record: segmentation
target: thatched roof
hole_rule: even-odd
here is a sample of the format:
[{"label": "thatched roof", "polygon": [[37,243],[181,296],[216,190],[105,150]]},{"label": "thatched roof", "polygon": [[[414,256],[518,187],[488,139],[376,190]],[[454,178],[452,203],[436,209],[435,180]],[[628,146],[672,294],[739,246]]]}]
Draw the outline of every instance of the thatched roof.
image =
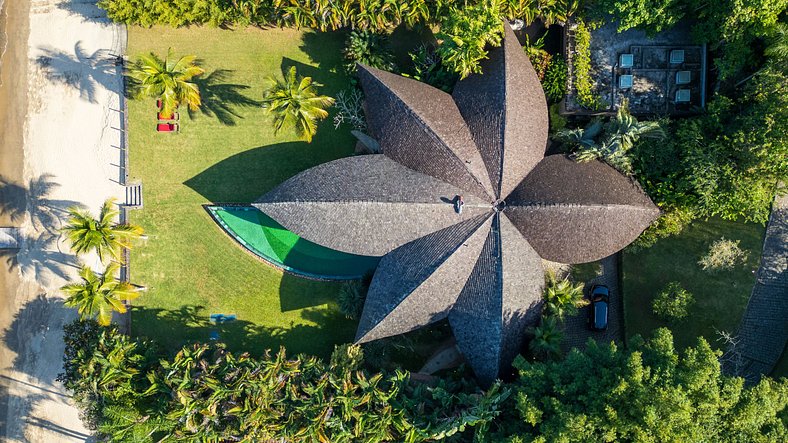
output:
[{"label": "thatched roof", "polygon": [[[563,156],[544,157],[547,135],[547,111],[542,89],[527,58],[508,27],[503,47],[492,50],[482,75],[473,75],[458,83],[453,96],[416,81],[362,66],[358,71],[366,97],[366,113],[370,132],[380,143],[383,154],[347,158],[323,164],[295,176],[261,198],[255,205],[287,228],[310,241],[353,254],[384,255],[372,280],[356,338],[361,342],[401,334],[448,317],[460,348],[482,383],[489,383],[508,367],[522,345],[525,329],[539,321],[543,281],[542,258],[569,263],[592,261],[614,253],[633,240],[659,213],[635,183],[600,161],[578,164]],[[460,194],[466,203],[458,215],[452,202]]]}]

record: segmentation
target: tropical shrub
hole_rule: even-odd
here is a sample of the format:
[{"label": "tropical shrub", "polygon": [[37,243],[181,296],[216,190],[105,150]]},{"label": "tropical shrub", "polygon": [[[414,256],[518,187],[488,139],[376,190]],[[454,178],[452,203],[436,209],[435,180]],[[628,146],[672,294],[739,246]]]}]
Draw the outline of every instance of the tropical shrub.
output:
[{"label": "tropical shrub", "polygon": [[343,124],[347,124],[356,130],[362,131],[366,131],[366,121],[363,108],[363,102],[364,98],[363,93],[359,88],[353,87],[342,91],[336,94],[334,106],[336,110],[333,121],[336,130]]},{"label": "tropical shrub", "polygon": [[726,239],[723,237],[712,243],[707,254],[702,257],[698,263],[704,271],[714,272],[715,271],[732,269],[736,266],[745,263],[747,259],[748,253],[741,248],[739,240],[735,241]]},{"label": "tropical shrub", "polygon": [[[182,26],[207,24],[213,26],[243,25],[293,27],[307,27],[324,31],[346,28],[380,31],[389,30],[401,24],[411,27],[419,23],[439,21],[453,7],[473,7],[488,0],[451,0],[441,1],[419,0],[379,1],[356,1],[346,0],[333,2],[321,1],[314,2],[298,0],[99,0],[98,6],[106,11],[111,20],[131,25],[151,26],[157,24],[177,27]],[[504,17],[511,19],[524,19],[528,25],[538,18],[548,25],[566,22],[578,7],[578,0],[502,0],[497,8]]]},{"label": "tropical shrub", "polygon": [[537,359],[552,359],[557,358],[561,355],[561,350],[560,346],[563,339],[563,334],[555,317],[549,316],[542,318],[540,325],[533,329],[533,337],[529,343],[529,349],[532,355]]},{"label": "tropical shrub", "polygon": [[558,279],[554,271],[549,271],[545,273],[546,281],[544,292],[544,308],[543,315],[556,318],[561,321],[566,316],[572,316],[577,315],[579,308],[588,304],[588,302],[584,297],[583,289],[584,285],[581,283],[573,284],[568,277],[562,279]]},{"label": "tropical shrub", "polygon": [[361,316],[366,298],[368,288],[362,281],[356,280],[351,280],[342,284],[338,298],[338,304],[340,312],[347,318],[353,320],[358,320]]},{"label": "tropical shrub", "polygon": [[662,211],[660,215],[630,246],[631,250],[635,251],[653,246],[660,238],[666,238],[671,236],[680,234],[689,223],[695,219],[695,214],[691,209],[683,208],[671,208]]},{"label": "tropical shrub", "polygon": [[313,81],[311,77],[297,77],[296,67],[292,65],[282,80],[271,75],[268,80],[269,85],[264,91],[262,106],[266,112],[273,120],[275,135],[284,129],[293,132],[300,139],[310,143],[317,130],[317,122],[328,116],[326,109],[334,103],[334,98],[318,95],[317,87],[322,85]]},{"label": "tropical shrub", "polygon": [[392,72],[395,68],[393,53],[389,49],[387,34],[364,30],[354,30],[349,33],[344,53],[345,57],[348,61],[346,67],[348,72],[355,73],[356,69],[356,64],[360,63],[375,68]]},{"label": "tropical shrub", "polygon": [[564,116],[560,114],[560,108],[558,103],[554,103],[549,106],[549,110],[550,134],[555,134],[560,131],[566,128],[568,123],[568,119]]},{"label": "tropical shrub", "polygon": [[590,47],[591,37],[590,30],[584,21],[578,21],[574,30],[574,47],[572,64],[573,68],[573,80],[576,93],[576,101],[581,106],[593,110],[598,110],[604,107],[600,97],[595,93],[595,84],[591,76],[591,64]]},{"label": "tropical shrub", "polygon": [[153,53],[139,56],[136,62],[130,66],[126,75],[130,81],[130,87],[134,96],[161,99],[162,103],[162,114],[170,117],[180,104],[186,104],[191,111],[197,110],[201,104],[201,98],[198,86],[190,80],[206,72],[196,64],[196,56],[188,55],[176,59],[171,47],[163,60]]},{"label": "tropical shrub", "polygon": [[422,44],[416,51],[409,53],[413,66],[413,71],[409,73],[402,73],[402,75],[431,85],[446,92],[451,92],[458,77],[456,73],[446,69],[443,65],[442,61],[435,47]]},{"label": "tropical shrub", "polygon": [[587,13],[589,18],[596,21],[607,21],[611,16],[615,18],[618,26],[617,31],[622,32],[632,28],[642,29],[652,36],[657,33],[672,28],[684,15],[685,0],[596,0],[590,3],[590,7]]},{"label": "tropical shrub", "polygon": [[497,419],[503,429],[490,441],[525,442],[590,442],[609,441],[692,442],[703,441],[726,442],[776,442],[788,439],[785,415],[788,404],[788,379],[774,380],[765,377],[754,386],[746,386],[743,379],[726,376],[722,373],[719,360],[721,353],[712,349],[703,338],[699,338],[696,345],[679,352],[674,347],[672,334],[666,329],[658,329],[650,340],[630,339],[627,349],[623,349],[610,342],[601,344],[591,339],[584,351],[574,349],[561,361],[529,362],[522,358],[516,359],[515,366],[519,374],[512,387],[511,414]]},{"label": "tropical shrub", "polygon": [[122,253],[124,249],[130,248],[132,241],[143,237],[143,229],[135,225],[116,222],[120,212],[115,208],[115,199],[108,199],[102,205],[98,218],[94,218],[90,213],[80,208],[74,207],[68,209],[68,218],[62,230],[70,244],[72,252],[79,255],[95,251],[101,261],[111,258],[117,261],[123,261]]},{"label": "tropical shrub", "polygon": [[562,58],[558,57],[552,60],[547,67],[542,84],[545,93],[549,101],[554,102],[558,102],[566,95],[567,87],[568,69],[567,65]]},{"label": "tropical shrub", "polygon": [[439,440],[464,433],[466,438],[482,439],[492,420],[498,415],[509,392],[497,383],[485,392],[471,383],[446,379],[431,387],[410,383],[408,372],[370,373],[360,368],[363,356],[358,346],[338,346],[328,364],[309,356],[288,357],[283,349],[275,354],[267,352],[259,359],[246,354],[234,355],[221,344],[197,344],[184,346],[174,357],[159,353],[157,345],[120,335],[115,328],[101,328],[92,323],[74,323],[65,327],[64,373],[58,376],[83,408],[91,409],[92,429],[98,429],[100,440],[135,441],[142,428],[157,441],[200,441],[377,442],[396,441],[419,442]]},{"label": "tropical shrub", "polygon": [[528,56],[531,63],[540,81],[543,81],[546,72],[553,58],[551,54],[544,50],[544,40],[548,33],[546,33],[534,42],[531,42],[530,38],[526,33],[526,40],[523,49]]},{"label": "tropical shrub", "polygon": [[486,45],[501,46],[503,28],[500,18],[500,8],[497,0],[482,0],[479,4],[467,6],[463,9],[452,6],[441,20],[440,31],[436,36],[441,42],[438,51],[445,67],[459,74],[461,79],[473,73],[481,73],[480,61],[487,57]]},{"label": "tropical shrub", "polygon": [[665,320],[672,321],[678,321],[683,320],[689,315],[689,311],[694,302],[694,298],[692,294],[682,287],[680,283],[675,281],[669,283],[665,288],[656,295],[652,303],[652,311],[659,317]]},{"label": "tropical shrub", "polygon": [[[560,131],[555,135],[556,139],[570,145],[577,150],[572,154],[577,161],[585,162],[600,158],[624,174],[632,174],[633,170],[631,156],[629,152],[640,139],[664,139],[666,135],[659,122],[655,121],[639,121],[629,113],[626,102],[619,107],[616,117],[604,124],[598,119],[591,121],[585,128],[567,129]],[[595,141],[600,134],[604,135],[601,141]]]}]

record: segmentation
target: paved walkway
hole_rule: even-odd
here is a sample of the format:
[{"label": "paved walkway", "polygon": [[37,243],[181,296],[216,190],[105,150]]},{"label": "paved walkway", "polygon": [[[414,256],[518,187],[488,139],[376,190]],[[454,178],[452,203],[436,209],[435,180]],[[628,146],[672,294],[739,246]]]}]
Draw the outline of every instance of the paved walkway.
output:
[{"label": "paved walkway", "polygon": [[757,280],[738,331],[738,341],[735,352],[729,352],[724,359],[724,367],[727,372],[745,377],[748,381],[755,382],[764,374],[769,374],[783,353],[788,336],[788,196],[783,196],[775,199],[772,213],[767,227],[762,256],[761,265],[758,271]]},{"label": "paved walkway", "polygon": [[591,306],[582,307],[577,316],[566,318],[564,322],[564,339],[562,343],[562,348],[565,352],[573,348],[584,349],[589,337],[601,343],[608,343],[612,341],[623,343],[624,331],[623,304],[622,292],[619,283],[619,255],[615,254],[601,260],[602,274],[587,283],[584,290],[587,297],[591,287],[595,284],[602,284],[608,287],[610,291],[610,300],[608,328],[606,331],[591,331],[587,323],[590,313]]}]

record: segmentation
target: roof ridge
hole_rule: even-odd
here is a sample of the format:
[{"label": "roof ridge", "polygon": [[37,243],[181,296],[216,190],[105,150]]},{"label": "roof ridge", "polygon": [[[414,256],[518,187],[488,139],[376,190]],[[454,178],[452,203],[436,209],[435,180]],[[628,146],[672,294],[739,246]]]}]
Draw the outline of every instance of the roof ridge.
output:
[{"label": "roof ridge", "polygon": [[[475,235],[487,224],[489,219],[495,213],[491,212],[486,214],[482,214],[465,221],[466,224],[478,219],[474,228],[460,241],[450,250],[445,253],[441,258],[440,263],[434,270],[427,275],[427,277],[410,290],[409,293],[396,303],[386,316],[384,316],[383,320],[400,306],[404,302],[409,299],[410,294],[414,293],[428,281],[442,265],[454,255],[469,239]],[[354,342],[359,343],[379,326],[381,322],[379,321],[366,332],[363,336],[355,338]],[[456,224],[444,229],[457,228],[461,224]],[[446,312],[446,316],[450,312],[453,306],[450,306]],[[490,225],[490,231],[492,231],[492,225]],[[418,238],[416,241],[422,240]]]},{"label": "roof ridge", "polygon": [[[415,117],[419,124],[421,130],[432,139],[438,141],[444,151],[448,152],[477,183],[488,197],[495,200],[500,192],[495,190],[489,176],[487,178],[490,183],[490,188],[496,194],[490,195],[487,188],[479,177],[472,171],[468,167],[467,163],[457,156],[450,146],[433,130],[431,125],[426,122],[422,115],[414,110],[400,95],[397,91],[391,88],[369,69],[367,69],[373,79],[392,93],[392,94],[405,109],[407,113]],[[469,139],[478,154],[479,149],[469,129]],[[455,107],[457,106],[450,94],[435,88],[438,93],[446,94]],[[458,113],[467,130],[467,124],[462,116],[461,112],[457,109]],[[377,70],[387,74],[398,75],[384,70]],[[385,155],[385,148],[382,153]],[[482,158],[482,165],[485,165]]]}]

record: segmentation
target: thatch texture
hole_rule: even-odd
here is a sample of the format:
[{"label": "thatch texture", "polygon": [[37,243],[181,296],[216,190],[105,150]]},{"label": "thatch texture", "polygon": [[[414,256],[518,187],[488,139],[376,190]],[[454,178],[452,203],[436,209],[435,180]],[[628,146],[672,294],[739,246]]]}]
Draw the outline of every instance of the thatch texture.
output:
[{"label": "thatch texture", "polygon": [[458,82],[453,93],[453,97],[478,146],[496,190],[496,195],[501,198],[509,194],[544,156],[549,125],[546,99],[537,76],[527,57],[510,27],[504,24],[505,32],[503,47],[489,51],[489,58],[482,63],[483,74],[474,74]]},{"label": "thatch texture", "polygon": [[[509,365],[522,346],[525,328],[536,323],[541,313],[541,297],[544,281],[541,259],[573,263],[589,261],[612,254],[633,240],[659,213],[634,182],[599,161],[579,165],[563,156],[544,157],[547,134],[547,111],[544,96],[534,71],[510,30],[506,31],[504,47],[492,50],[482,73],[459,82],[453,97],[424,84],[389,73],[360,66],[359,73],[365,92],[368,124],[373,136],[379,141],[383,154],[346,158],[321,165],[296,175],[260,199],[255,205],[290,230],[314,242],[346,252],[384,256],[374,276],[358,328],[357,341],[364,342],[407,332],[448,317],[460,348],[482,383],[490,383]],[[461,194],[466,204],[459,214],[452,202]]]}]

